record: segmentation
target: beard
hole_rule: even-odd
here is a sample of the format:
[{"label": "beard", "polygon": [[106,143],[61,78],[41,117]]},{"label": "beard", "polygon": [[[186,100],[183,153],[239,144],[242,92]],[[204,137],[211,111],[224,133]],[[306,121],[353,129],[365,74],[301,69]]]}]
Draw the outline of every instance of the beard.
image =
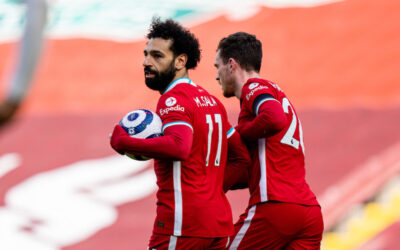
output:
[{"label": "beard", "polygon": [[173,60],[166,70],[162,72],[159,72],[151,69],[147,66],[144,68],[145,72],[149,72],[153,74],[154,74],[154,78],[145,78],[145,82],[147,87],[153,90],[157,90],[158,91],[163,92],[166,88],[172,81],[175,76],[176,72],[174,65],[174,60]]},{"label": "beard", "polygon": [[223,96],[227,98],[229,98],[235,96],[234,92],[230,91],[231,92],[225,91],[223,91]]}]

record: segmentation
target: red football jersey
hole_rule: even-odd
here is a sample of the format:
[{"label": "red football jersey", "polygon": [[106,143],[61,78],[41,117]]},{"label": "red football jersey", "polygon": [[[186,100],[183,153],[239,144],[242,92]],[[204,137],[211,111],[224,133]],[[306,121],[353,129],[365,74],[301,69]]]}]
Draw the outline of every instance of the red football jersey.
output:
[{"label": "red football jersey", "polygon": [[269,200],[302,204],[307,205],[319,205],[314,194],[313,194],[305,180],[305,173],[304,148],[301,124],[293,106],[280,88],[275,84],[269,81],[258,78],[252,78],[243,86],[241,96],[241,109],[239,117],[238,127],[253,120],[257,115],[260,106],[266,102],[280,102],[287,119],[287,123],[281,131],[273,135],[265,138],[260,138],[255,142],[249,143],[249,150],[253,160],[252,168],[249,173],[249,187],[251,195],[250,199],[249,206]]},{"label": "red football jersey", "polygon": [[233,234],[233,229],[231,209],[222,188],[224,172],[227,156],[227,137],[232,133],[233,129],[229,124],[225,109],[219,101],[205,90],[187,78],[180,78],[170,84],[160,98],[156,110],[163,122],[163,132],[172,126],[186,126],[193,130],[193,142],[189,158],[185,161],[155,160],[154,166],[159,189],[157,193],[157,215],[154,226],[154,233],[182,236],[203,237],[225,237]]}]

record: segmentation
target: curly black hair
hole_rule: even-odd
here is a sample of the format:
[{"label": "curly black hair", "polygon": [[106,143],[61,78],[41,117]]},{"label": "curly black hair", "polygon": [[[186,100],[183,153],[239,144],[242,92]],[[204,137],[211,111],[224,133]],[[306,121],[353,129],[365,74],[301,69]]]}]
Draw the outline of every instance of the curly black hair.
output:
[{"label": "curly black hair", "polygon": [[261,67],[262,55],[262,45],[260,41],[253,35],[245,32],[237,32],[226,37],[222,39],[219,43],[217,51],[220,50],[220,56],[225,64],[228,62],[229,58],[233,58],[238,62],[240,66],[248,71],[255,70],[253,71],[259,72]]},{"label": "curly black hair", "polygon": [[183,27],[178,23],[171,19],[163,21],[158,17],[153,18],[149,31],[146,37],[149,39],[153,38],[172,39],[171,50],[175,56],[182,54],[186,54],[188,58],[187,60],[186,67],[187,69],[191,69],[195,68],[200,60],[200,52],[198,39],[188,30]]}]

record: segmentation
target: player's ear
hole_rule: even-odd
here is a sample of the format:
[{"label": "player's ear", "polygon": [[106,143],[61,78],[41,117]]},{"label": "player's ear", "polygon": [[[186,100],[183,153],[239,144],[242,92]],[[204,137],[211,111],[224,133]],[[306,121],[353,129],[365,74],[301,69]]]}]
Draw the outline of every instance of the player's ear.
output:
[{"label": "player's ear", "polygon": [[185,67],[186,67],[187,59],[187,55],[185,54],[182,54],[178,55],[175,59],[175,66],[176,70],[180,70]]},{"label": "player's ear", "polygon": [[228,63],[228,68],[230,73],[231,71],[231,73],[237,69],[238,65],[238,64],[234,58],[229,58]]}]

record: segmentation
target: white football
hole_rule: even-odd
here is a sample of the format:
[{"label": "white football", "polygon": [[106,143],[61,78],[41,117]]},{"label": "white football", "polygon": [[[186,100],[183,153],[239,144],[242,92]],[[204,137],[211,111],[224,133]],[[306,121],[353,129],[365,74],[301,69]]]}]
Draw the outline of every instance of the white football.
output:
[{"label": "white football", "polygon": [[[143,139],[152,138],[157,137],[162,135],[162,121],[160,117],[154,112],[144,109],[137,109],[139,110],[134,110],[125,115],[121,120],[119,124],[131,137]],[[150,158],[143,156],[138,156],[126,153],[126,155],[133,159],[138,160],[149,160]]]}]

